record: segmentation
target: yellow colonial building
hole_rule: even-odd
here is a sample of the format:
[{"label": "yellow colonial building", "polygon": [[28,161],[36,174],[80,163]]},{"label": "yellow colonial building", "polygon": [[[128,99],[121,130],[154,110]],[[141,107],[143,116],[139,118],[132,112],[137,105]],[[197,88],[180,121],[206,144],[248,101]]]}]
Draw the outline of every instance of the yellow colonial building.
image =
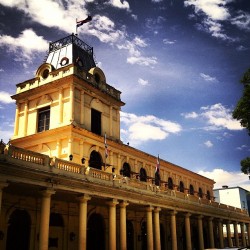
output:
[{"label": "yellow colonial building", "polygon": [[[120,139],[120,110],[124,104],[121,99],[121,92],[107,83],[104,72],[96,66],[92,48],[73,34],[50,44],[46,61],[37,70],[35,78],[18,84],[16,94],[11,97],[16,100],[16,108],[14,134],[11,141],[6,144],[0,143],[0,249],[13,250],[134,250],[186,250],[245,246],[250,243],[250,220],[247,211],[215,202],[213,195],[214,181],[164,160],[160,158],[160,170],[156,171],[157,157],[124,144]],[[223,227],[227,227],[227,236],[223,235]]]}]

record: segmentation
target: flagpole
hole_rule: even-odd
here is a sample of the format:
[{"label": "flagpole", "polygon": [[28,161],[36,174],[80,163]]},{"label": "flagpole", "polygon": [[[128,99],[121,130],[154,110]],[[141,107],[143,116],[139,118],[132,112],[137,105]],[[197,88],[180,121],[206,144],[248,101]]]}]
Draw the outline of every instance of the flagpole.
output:
[{"label": "flagpole", "polygon": [[76,37],[77,35],[77,17],[76,19]]}]

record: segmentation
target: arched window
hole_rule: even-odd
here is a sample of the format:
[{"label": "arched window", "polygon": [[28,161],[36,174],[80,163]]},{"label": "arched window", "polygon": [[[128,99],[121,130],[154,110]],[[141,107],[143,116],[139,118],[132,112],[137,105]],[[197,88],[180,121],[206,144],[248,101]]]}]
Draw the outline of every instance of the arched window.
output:
[{"label": "arched window", "polygon": [[89,165],[91,168],[100,169],[101,171],[102,167],[103,164],[101,155],[96,151],[94,151],[96,150],[92,151],[90,155]]},{"label": "arched window", "polygon": [[199,188],[198,195],[201,199],[203,197],[203,193],[201,188]]},{"label": "arched window", "polygon": [[169,177],[168,180],[168,189],[174,190],[173,189],[173,182],[171,177]]},{"label": "arched window", "polygon": [[140,171],[140,181],[147,182],[147,177],[146,170],[143,168],[141,168]]},{"label": "arched window", "polygon": [[211,200],[211,198],[209,190],[207,190],[207,199],[210,200]]},{"label": "arched window", "polygon": [[131,175],[131,169],[129,164],[128,163],[124,163],[123,166],[122,170],[121,171],[121,175],[128,177],[132,176]]},{"label": "arched window", "polygon": [[181,180],[180,182],[179,191],[184,193],[184,184]]},{"label": "arched window", "polygon": [[190,184],[189,191],[190,195],[194,195],[194,189],[193,185]]}]

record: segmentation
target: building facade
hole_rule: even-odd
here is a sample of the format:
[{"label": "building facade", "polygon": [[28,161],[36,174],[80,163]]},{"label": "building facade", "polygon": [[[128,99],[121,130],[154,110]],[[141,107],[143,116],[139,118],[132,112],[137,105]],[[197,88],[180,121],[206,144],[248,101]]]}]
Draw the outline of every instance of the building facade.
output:
[{"label": "building facade", "polygon": [[[11,97],[16,100],[16,108],[14,134],[11,141],[6,144],[1,142],[0,159],[0,249],[13,250],[29,250],[33,249],[44,250],[70,250],[75,249],[86,250],[140,250],[158,250],[162,249],[185,250],[220,247],[245,246],[250,242],[250,220],[247,210],[215,202],[213,192],[214,181],[164,160],[160,158],[160,170],[157,169],[157,157],[141,151],[122,143],[120,139],[120,110],[124,104],[121,100],[121,92],[108,84],[104,72],[96,66],[93,54],[93,49],[73,34],[50,44],[46,61],[38,68],[35,78],[18,84],[16,94]],[[225,238],[223,234],[223,225],[227,226],[228,232]],[[233,222],[235,227],[233,240],[230,226]],[[238,224],[241,228],[244,236],[240,237]]]}]

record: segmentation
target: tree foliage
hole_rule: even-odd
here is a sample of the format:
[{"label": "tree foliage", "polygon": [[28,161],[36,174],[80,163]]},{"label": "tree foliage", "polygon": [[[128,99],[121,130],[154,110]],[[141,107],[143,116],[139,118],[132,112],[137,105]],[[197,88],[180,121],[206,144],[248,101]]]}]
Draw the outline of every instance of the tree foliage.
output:
[{"label": "tree foliage", "polygon": [[246,128],[248,131],[249,136],[250,134],[250,69],[248,69],[244,74],[241,80],[241,84],[242,82],[244,86],[243,94],[239,101],[238,102],[233,112],[233,118],[239,120],[242,126]]},{"label": "tree foliage", "polygon": [[241,171],[245,174],[250,175],[250,157],[248,157],[242,160],[241,160],[240,164],[241,162]]}]

